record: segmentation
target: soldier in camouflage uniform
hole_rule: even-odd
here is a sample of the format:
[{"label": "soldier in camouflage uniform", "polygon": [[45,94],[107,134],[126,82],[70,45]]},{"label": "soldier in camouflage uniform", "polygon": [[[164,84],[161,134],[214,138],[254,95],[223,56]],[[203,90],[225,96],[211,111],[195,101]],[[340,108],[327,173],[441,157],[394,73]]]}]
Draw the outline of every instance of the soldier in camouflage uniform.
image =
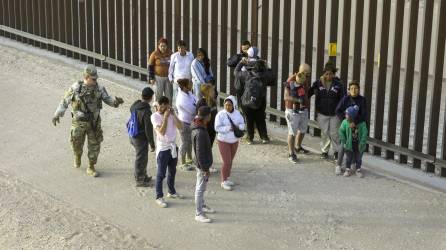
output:
[{"label": "soldier in camouflage uniform", "polygon": [[98,172],[96,172],[95,167],[100,150],[100,144],[103,140],[103,133],[101,127],[100,111],[102,108],[102,101],[108,105],[116,108],[123,103],[123,99],[118,97],[113,97],[109,95],[104,87],[100,85],[96,81],[98,77],[96,68],[92,65],[88,65],[84,70],[84,80],[74,83],[65,94],[56,111],[52,120],[54,127],[59,122],[59,118],[63,116],[70,103],[72,107],[71,117],[72,115],[72,121],[70,142],[74,153],[74,167],[79,168],[81,164],[81,158],[83,151],[83,147],[86,136],[88,140],[88,150],[89,166],[87,169],[87,174],[94,177],[98,177]]}]

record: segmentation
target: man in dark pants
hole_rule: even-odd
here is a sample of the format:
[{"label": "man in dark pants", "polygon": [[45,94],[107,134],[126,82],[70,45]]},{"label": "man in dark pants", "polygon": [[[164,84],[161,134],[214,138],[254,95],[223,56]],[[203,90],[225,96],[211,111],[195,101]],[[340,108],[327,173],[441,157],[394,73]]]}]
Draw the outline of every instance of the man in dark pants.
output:
[{"label": "man in dark pants", "polygon": [[152,100],[154,92],[150,87],[147,87],[142,90],[141,100],[138,100],[133,103],[130,109],[130,113],[136,112],[137,122],[138,120],[139,133],[134,137],[130,137],[130,143],[134,146],[136,154],[135,165],[135,174],[134,172],[137,187],[148,187],[150,181],[152,177],[147,175],[148,151],[150,144],[150,151],[154,153],[155,147],[153,132],[153,127],[150,119],[152,114],[150,104],[149,104]]},{"label": "man in dark pants", "polygon": [[267,133],[266,120],[265,122],[266,98],[267,86],[271,85],[274,81],[274,78],[271,71],[269,70],[265,61],[258,59],[257,54],[257,47],[251,47],[248,51],[248,57],[242,59],[238,64],[234,71],[234,75],[236,79],[236,88],[237,92],[242,93],[241,100],[241,104],[242,110],[246,118],[247,128],[247,143],[252,145],[254,137],[254,128],[257,127],[261,141],[264,145],[270,141]]}]

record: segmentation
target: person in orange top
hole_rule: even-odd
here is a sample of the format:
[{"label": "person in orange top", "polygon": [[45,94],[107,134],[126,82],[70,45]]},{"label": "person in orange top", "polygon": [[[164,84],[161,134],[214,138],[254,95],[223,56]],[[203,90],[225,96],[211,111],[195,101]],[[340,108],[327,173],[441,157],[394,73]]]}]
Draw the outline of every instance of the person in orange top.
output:
[{"label": "person in orange top", "polygon": [[157,99],[162,96],[168,97],[170,101],[172,101],[173,89],[172,84],[168,78],[168,71],[170,63],[170,58],[172,53],[168,46],[168,42],[166,38],[161,37],[158,42],[157,49],[151,53],[148,61],[149,75],[149,84],[156,84],[156,90],[155,95]]}]

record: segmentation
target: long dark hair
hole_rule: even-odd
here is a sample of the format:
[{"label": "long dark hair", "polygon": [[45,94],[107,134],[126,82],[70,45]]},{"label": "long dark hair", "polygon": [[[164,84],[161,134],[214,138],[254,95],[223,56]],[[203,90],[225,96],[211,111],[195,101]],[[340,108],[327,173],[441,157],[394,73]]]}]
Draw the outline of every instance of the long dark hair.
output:
[{"label": "long dark hair", "polygon": [[198,48],[197,50],[197,54],[200,53],[202,53],[204,57],[203,59],[204,69],[205,67],[205,72],[208,74],[210,74],[209,70],[210,68],[210,58],[209,60],[208,55],[206,51],[202,48]]}]

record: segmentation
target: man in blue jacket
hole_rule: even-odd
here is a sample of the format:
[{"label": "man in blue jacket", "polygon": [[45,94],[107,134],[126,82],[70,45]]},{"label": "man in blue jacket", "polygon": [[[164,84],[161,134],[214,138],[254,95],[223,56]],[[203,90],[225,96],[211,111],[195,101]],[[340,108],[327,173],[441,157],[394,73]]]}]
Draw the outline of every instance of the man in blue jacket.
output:
[{"label": "man in blue jacket", "polygon": [[321,151],[322,151],[321,159],[328,159],[328,153],[331,147],[334,154],[335,161],[338,157],[339,140],[338,129],[339,129],[341,120],[336,115],[335,110],[339,102],[345,94],[345,90],[339,78],[335,77],[335,74],[337,70],[334,64],[330,61],[326,63],[322,77],[318,80],[314,82],[308,93],[310,99],[312,95],[316,96],[315,104],[317,113],[317,120],[322,131]]}]

